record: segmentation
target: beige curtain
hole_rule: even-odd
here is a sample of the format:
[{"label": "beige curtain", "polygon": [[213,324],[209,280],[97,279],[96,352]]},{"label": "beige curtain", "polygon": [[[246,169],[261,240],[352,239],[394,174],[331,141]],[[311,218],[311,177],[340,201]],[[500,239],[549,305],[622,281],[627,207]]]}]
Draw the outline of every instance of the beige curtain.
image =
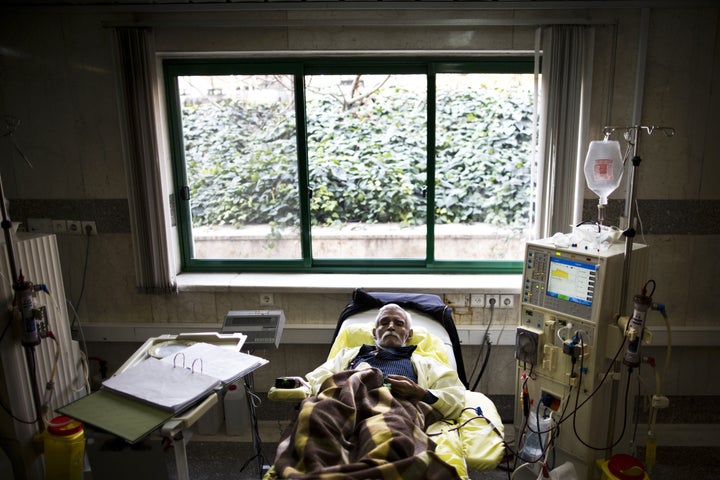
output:
[{"label": "beige curtain", "polygon": [[587,143],[588,113],[591,87],[594,31],[594,27],[558,25],[542,29],[538,37],[542,50],[542,83],[540,105],[541,119],[538,149],[538,180],[536,217],[536,234],[538,238],[550,236],[557,232],[569,232],[570,226],[579,222],[584,189],[583,162]]},{"label": "beige curtain", "polygon": [[169,267],[167,238],[158,154],[157,135],[154,112],[155,85],[153,67],[152,30],[145,28],[115,28],[115,37],[117,45],[120,89],[121,94],[120,105],[124,121],[123,127],[129,194],[130,217],[135,253],[137,287],[141,292],[163,294],[177,291],[173,275]]}]

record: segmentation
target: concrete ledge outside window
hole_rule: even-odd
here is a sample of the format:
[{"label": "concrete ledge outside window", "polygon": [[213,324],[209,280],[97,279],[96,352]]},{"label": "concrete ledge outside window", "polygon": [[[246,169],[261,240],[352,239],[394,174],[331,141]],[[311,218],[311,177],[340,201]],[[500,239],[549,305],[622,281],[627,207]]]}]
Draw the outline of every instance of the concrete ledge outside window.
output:
[{"label": "concrete ledge outside window", "polygon": [[351,291],[361,287],[369,290],[444,294],[449,293],[505,293],[520,294],[522,275],[509,275],[423,274],[299,274],[277,273],[213,273],[184,273],[177,276],[176,281],[180,292],[250,292],[259,291],[327,293]]}]

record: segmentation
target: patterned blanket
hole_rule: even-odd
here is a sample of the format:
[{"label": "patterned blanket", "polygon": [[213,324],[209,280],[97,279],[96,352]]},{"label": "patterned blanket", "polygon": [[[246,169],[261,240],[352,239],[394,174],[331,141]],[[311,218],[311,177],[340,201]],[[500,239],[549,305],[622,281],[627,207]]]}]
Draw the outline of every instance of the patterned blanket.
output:
[{"label": "patterned blanket", "polygon": [[264,479],[409,479],[459,479],[455,469],[441,460],[435,452],[435,444],[425,433],[425,427],[439,419],[439,413],[422,402],[414,403],[392,397],[389,388],[383,386],[383,374],[376,369],[341,372],[326,380],[317,396],[311,396],[302,403],[298,418],[293,428],[286,432],[278,447],[274,465]]}]

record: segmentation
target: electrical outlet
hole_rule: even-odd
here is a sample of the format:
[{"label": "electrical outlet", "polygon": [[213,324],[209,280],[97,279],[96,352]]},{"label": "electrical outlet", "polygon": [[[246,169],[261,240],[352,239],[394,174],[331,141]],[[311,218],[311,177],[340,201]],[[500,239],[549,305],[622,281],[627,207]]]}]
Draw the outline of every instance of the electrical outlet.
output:
[{"label": "electrical outlet", "polygon": [[499,307],[502,308],[513,308],[515,304],[514,299],[514,295],[509,294],[511,295],[500,295],[500,300]]},{"label": "electrical outlet", "polygon": [[97,235],[96,221],[82,221],[81,224],[82,230],[82,234],[85,235]]},{"label": "electrical outlet", "polygon": [[500,306],[500,295],[496,294],[486,294],[485,297],[485,307],[488,308],[499,308]]},{"label": "electrical outlet", "polygon": [[67,224],[65,220],[54,220],[52,221],[53,227],[53,232],[56,233],[67,233]]},{"label": "electrical outlet", "polygon": [[470,306],[474,308],[483,308],[485,305],[485,295],[483,294],[471,294],[470,297]]},{"label": "electrical outlet", "polygon": [[259,302],[261,306],[272,306],[274,303],[274,299],[273,294],[269,293],[262,293],[264,294],[260,294]]},{"label": "electrical outlet", "polygon": [[78,220],[67,220],[66,224],[67,226],[67,232],[70,234],[77,235],[81,235],[82,233],[82,222]]}]

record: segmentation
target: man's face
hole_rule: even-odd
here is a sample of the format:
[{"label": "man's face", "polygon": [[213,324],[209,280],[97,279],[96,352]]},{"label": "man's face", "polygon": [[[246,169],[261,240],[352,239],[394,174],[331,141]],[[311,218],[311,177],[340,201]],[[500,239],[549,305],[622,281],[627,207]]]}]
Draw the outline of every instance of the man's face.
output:
[{"label": "man's face", "polygon": [[406,314],[402,309],[395,307],[391,307],[382,310],[380,316],[377,320],[376,326],[373,330],[373,334],[378,344],[382,347],[396,347],[403,346],[412,336],[413,331],[409,327]]}]

